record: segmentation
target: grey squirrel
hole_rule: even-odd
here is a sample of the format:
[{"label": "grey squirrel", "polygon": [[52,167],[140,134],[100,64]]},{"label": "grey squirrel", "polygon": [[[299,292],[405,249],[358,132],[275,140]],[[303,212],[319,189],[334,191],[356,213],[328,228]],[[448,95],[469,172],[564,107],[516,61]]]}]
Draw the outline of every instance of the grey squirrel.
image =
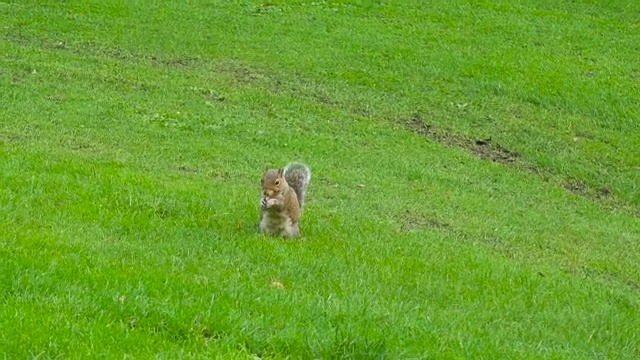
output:
[{"label": "grey squirrel", "polygon": [[273,169],[266,168],[261,181],[262,192],[260,204],[261,209],[259,229],[262,234],[290,237],[300,237],[300,220],[307,188],[311,178],[311,171],[307,165],[295,162],[288,164],[285,168]]}]

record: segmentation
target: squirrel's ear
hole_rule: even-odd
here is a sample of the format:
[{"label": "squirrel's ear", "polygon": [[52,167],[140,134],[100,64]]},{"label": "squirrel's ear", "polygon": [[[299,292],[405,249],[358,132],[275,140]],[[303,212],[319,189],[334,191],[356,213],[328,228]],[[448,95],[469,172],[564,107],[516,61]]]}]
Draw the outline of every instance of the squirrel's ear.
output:
[{"label": "squirrel's ear", "polygon": [[278,169],[278,176],[283,176],[284,171],[284,167],[283,169],[282,167]]}]

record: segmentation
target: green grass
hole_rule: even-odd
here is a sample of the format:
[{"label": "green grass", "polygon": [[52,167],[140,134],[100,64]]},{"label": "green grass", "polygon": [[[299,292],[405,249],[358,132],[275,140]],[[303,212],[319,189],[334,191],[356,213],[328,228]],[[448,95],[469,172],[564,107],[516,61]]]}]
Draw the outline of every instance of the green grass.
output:
[{"label": "green grass", "polygon": [[[168,3],[111,1],[30,1],[0,2],[0,358],[204,358],[273,359],[290,358],[633,359],[640,357],[640,160],[640,46],[640,2],[520,1],[499,2],[245,1],[193,1]],[[303,241],[266,238],[257,234],[259,180],[265,164],[280,165],[300,159],[312,166],[313,178],[302,224]],[[519,155],[514,163],[490,162],[457,145],[484,138]],[[442,136],[424,137],[410,125],[418,117]]]}]

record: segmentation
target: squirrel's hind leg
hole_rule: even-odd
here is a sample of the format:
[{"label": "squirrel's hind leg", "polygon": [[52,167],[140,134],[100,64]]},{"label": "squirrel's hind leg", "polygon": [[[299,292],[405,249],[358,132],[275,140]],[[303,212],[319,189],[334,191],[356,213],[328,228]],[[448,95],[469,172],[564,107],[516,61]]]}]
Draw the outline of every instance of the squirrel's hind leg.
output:
[{"label": "squirrel's hind leg", "polygon": [[289,238],[299,238],[301,234],[300,233],[299,224],[300,223],[296,222],[295,223],[287,224],[289,225],[285,228],[284,235]]}]

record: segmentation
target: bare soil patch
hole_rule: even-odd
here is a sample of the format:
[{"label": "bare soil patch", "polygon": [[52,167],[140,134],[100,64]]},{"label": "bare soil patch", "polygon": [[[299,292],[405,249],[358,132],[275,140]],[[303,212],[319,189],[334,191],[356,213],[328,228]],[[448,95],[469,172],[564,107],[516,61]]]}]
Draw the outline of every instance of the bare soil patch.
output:
[{"label": "bare soil patch", "polygon": [[396,220],[400,223],[402,231],[407,232],[415,230],[428,229],[446,229],[450,228],[450,225],[434,218],[426,215],[408,211],[403,212]]},{"label": "bare soil patch", "polygon": [[483,139],[475,139],[457,134],[453,134],[444,130],[439,129],[432,125],[425,122],[419,115],[415,114],[407,121],[407,127],[413,131],[421,135],[432,139],[444,144],[462,148],[475,155],[483,159],[501,163],[514,163],[521,157],[517,153],[509,150],[497,144],[493,143],[491,138]]},{"label": "bare soil patch", "polygon": [[558,174],[553,174],[546,170],[526,161],[518,153],[493,142],[491,138],[479,139],[453,133],[425,122],[419,114],[415,114],[403,123],[411,131],[448,146],[461,148],[480,158],[525,170],[547,182],[555,182],[567,191],[582,197],[599,202],[609,207],[627,209],[636,216],[640,216],[640,211],[636,208],[625,203],[616,198],[610,185],[593,186],[580,179],[568,178]]}]

